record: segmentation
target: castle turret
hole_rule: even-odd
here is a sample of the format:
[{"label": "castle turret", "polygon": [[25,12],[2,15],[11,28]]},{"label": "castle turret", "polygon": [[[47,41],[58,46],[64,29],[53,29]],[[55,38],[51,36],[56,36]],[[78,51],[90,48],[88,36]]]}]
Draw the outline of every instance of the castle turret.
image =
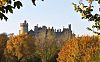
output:
[{"label": "castle turret", "polygon": [[69,24],[69,28],[71,31],[71,24]]},{"label": "castle turret", "polygon": [[20,27],[19,34],[28,33],[28,24],[25,19],[24,23],[20,23]]}]

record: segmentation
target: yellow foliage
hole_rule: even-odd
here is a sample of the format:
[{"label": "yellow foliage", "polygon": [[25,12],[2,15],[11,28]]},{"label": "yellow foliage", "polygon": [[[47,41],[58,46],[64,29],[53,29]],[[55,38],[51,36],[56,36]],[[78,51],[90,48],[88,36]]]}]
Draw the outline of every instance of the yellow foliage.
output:
[{"label": "yellow foliage", "polygon": [[94,0],[88,0],[89,3],[92,4],[92,1]]},{"label": "yellow foliage", "polygon": [[63,46],[58,55],[58,59],[57,57],[58,62],[79,62],[77,61],[82,62],[89,62],[91,59],[91,55],[93,55],[93,53],[99,50],[100,42],[99,44],[98,37],[92,36],[93,37],[87,36],[82,36],[80,37],[74,38],[66,42],[67,43]]},{"label": "yellow foliage", "polygon": [[85,15],[83,11],[82,10],[81,16],[83,16],[84,18]]},{"label": "yellow foliage", "polygon": [[24,35],[11,36],[8,41],[7,44],[5,51],[5,54],[8,55],[8,54],[13,55],[17,57],[18,57],[19,60],[20,58],[30,56],[34,53],[35,49],[34,50],[35,46],[34,43],[35,41],[33,37],[27,34],[22,34]]},{"label": "yellow foliage", "polygon": [[83,11],[84,9],[84,5],[82,4],[80,4],[80,7]]},{"label": "yellow foliage", "polygon": [[7,2],[7,0],[0,0],[0,6],[2,6],[6,4]]}]

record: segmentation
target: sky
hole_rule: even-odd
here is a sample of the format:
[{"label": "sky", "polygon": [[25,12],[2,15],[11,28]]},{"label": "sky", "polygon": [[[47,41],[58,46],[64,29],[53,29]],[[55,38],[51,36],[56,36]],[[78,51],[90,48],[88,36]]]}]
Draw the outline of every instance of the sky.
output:
[{"label": "sky", "polygon": [[91,27],[92,23],[87,21],[88,20],[82,20],[80,14],[75,12],[73,7],[72,2],[78,3],[77,2],[80,0],[45,0],[42,2],[41,0],[37,0],[36,2],[36,6],[33,5],[31,1],[32,0],[22,0],[23,6],[21,9],[15,9],[13,14],[8,13],[7,15],[8,19],[7,23],[5,20],[1,20],[0,23],[0,33],[6,32],[8,34],[12,33],[17,34],[19,33],[19,24],[24,22],[25,19],[29,24],[29,30],[32,29],[34,29],[34,25],[35,27],[38,23],[38,26],[40,26],[44,25],[48,27],[52,27],[52,25],[55,29],[59,29],[61,28],[62,30],[63,26],[66,28],[68,28],[68,24],[71,24],[72,26],[72,32],[76,34],[77,35],[92,35],[94,34],[86,29],[87,27]]}]

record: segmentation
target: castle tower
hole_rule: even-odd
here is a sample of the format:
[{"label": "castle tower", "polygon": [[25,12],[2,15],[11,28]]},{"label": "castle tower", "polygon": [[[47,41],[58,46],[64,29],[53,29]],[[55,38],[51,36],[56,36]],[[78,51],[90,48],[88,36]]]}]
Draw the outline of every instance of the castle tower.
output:
[{"label": "castle tower", "polygon": [[20,27],[19,34],[28,33],[28,24],[25,19],[24,23],[20,23]]},{"label": "castle tower", "polygon": [[69,28],[71,31],[71,24],[69,24]]}]

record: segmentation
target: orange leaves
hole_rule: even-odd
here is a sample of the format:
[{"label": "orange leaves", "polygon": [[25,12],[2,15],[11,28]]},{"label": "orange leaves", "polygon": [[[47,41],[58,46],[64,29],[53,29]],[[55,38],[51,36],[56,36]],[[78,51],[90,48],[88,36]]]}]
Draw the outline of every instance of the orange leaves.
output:
[{"label": "orange leaves", "polygon": [[27,34],[22,34],[24,35],[11,36],[8,41],[7,44],[6,51],[5,49],[5,54],[8,54],[13,55],[19,58],[17,59],[21,59],[20,58],[29,56],[33,54],[35,49],[35,44],[34,43],[35,41],[33,37]]},{"label": "orange leaves", "polygon": [[100,44],[98,40],[98,37],[92,36],[93,37],[87,36],[82,36],[80,37],[74,38],[66,42],[67,43],[63,46],[58,55],[60,57],[57,58],[58,62],[78,62],[76,61],[83,62],[89,62],[91,59],[91,55],[93,55],[93,53],[99,50],[99,44]]}]

